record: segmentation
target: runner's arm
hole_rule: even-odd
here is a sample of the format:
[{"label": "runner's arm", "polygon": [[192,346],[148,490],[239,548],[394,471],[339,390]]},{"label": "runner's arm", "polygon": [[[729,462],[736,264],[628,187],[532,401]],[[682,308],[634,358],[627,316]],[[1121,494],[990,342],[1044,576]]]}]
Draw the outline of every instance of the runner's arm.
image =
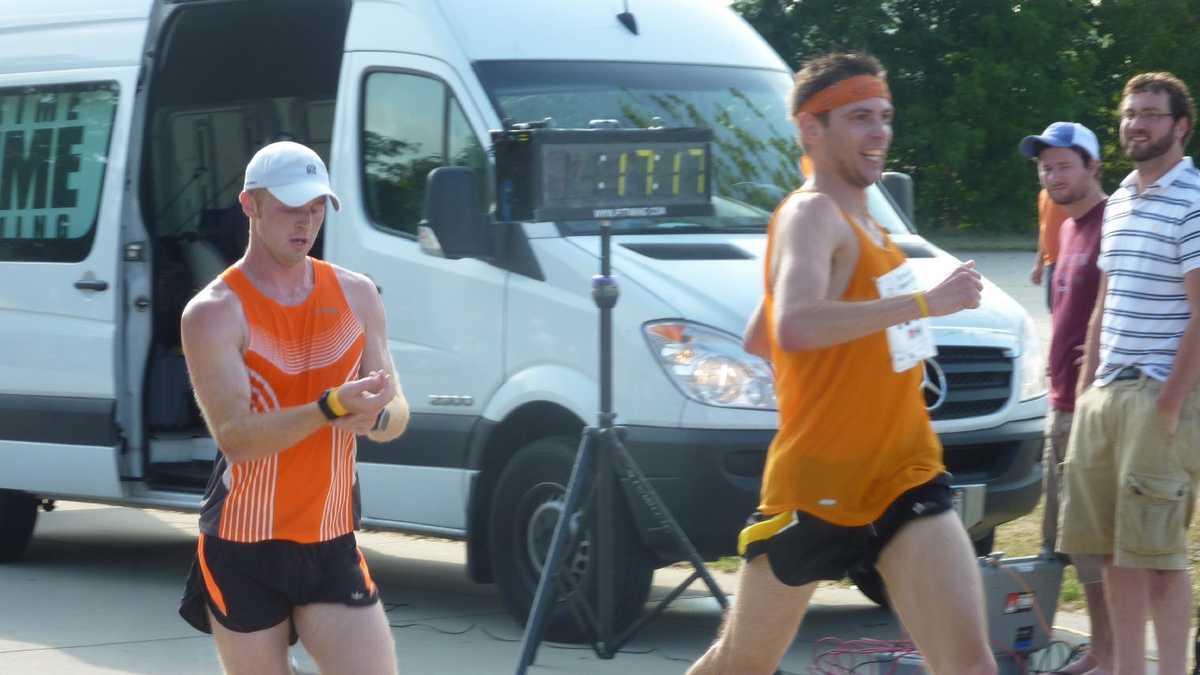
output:
[{"label": "runner's arm", "polygon": [[409,406],[400,386],[394,363],[387,343],[386,314],[381,298],[374,284],[363,276],[364,283],[358,289],[364,310],[364,318],[366,337],[362,365],[360,371],[365,373],[376,372],[386,373],[389,377],[391,397],[382,411],[373,418],[367,436],[371,440],[381,444],[399,437],[405,430],[410,418]]},{"label": "runner's arm", "polygon": [[749,319],[744,332],[743,341],[743,347],[749,353],[770,360],[770,345],[768,337],[768,328],[765,315],[765,301],[761,298]]},{"label": "runner's arm", "polygon": [[[842,301],[828,298],[835,254],[842,246],[850,245],[855,238],[831,198],[825,195],[808,193],[793,196],[780,215],[774,259],[769,261],[774,299],[776,339],[785,351],[813,350],[847,342],[920,317],[921,310],[914,294],[867,301]],[[925,295],[931,315],[938,316],[978,305],[979,286],[978,275],[968,263],[952,273],[948,279]]]},{"label": "runner's arm", "polygon": [[232,295],[222,296],[210,287],[189,302],[183,313],[181,321],[182,346],[196,398],[210,432],[220,449],[232,463],[247,462],[279,452],[301,441],[327,423],[316,402],[257,414],[252,410],[249,374],[241,355],[244,333],[244,319]]}]

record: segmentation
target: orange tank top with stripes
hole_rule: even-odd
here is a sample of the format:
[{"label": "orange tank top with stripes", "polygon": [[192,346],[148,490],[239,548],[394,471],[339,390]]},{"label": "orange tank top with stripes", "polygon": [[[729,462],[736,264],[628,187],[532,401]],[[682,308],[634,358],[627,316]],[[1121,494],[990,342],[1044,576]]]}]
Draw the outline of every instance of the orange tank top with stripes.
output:
[{"label": "orange tank top with stripes", "polygon": [[[354,434],[326,425],[297,444],[257,460],[233,463],[220,452],[201,507],[200,529],[205,534],[236,542],[287,540],[300,543],[327,541],[355,530],[359,521],[359,504],[355,474],[356,440]],[[364,329],[349,306],[332,265],[310,257],[315,285],[304,302],[294,306],[284,305],[264,295],[239,268],[230,267],[220,277],[239,298],[248,328],[248,341],[243,356],[249,380],[252,411],[259,413],[316,402],[324,390],[358,378],[365,340]]]},{"label": "orange tank top with stripes", "polygon": [[[900,373],[894,372],[885,330],[827,348],[788,352],[780,348],[776,335],[770,268],[779,209],[768,226],[767,275],[764,309],[768,323],[780,422],[779,429],[768,451],[759,510],[767,515],[798,509],[841,526],[860,526],[876,520],[902,492],[928,481],[943,471],[941,443],[932,428],[920,391],[923,370],[919,366]],[[880,299],[875,280],[906,262],[904,254],[885,234],[882,248],[854,220],[843,214],[858,240],[859,256],[841,300],[850,302]]]}]

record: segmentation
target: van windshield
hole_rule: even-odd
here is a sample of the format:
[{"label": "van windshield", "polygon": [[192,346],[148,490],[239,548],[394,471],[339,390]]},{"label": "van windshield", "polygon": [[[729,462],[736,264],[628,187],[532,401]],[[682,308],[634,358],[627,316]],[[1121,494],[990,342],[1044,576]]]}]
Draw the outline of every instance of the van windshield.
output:
[{"label": "van windshield", "polygon": [[[622,128],[669,127],[703,127],[713,129],[714,216],[620,219],[612,221],[614,230],[621,233],[740,231],[763,231],[776,204],[803,181],[798,167],[799,151],[787,109],[792,80],[787,72],[722,66],[608,62],[480,61],[474,66],[501,118],[515,122],[540,121],[550,116],[556,128],[587,128],[590,120],[616,120]],[[894,234],[909,232],[877,187],[870,188],[869,205],[877,220]],[[565,234],[595,234],[599,229],[596,221],[561,221]]]}]

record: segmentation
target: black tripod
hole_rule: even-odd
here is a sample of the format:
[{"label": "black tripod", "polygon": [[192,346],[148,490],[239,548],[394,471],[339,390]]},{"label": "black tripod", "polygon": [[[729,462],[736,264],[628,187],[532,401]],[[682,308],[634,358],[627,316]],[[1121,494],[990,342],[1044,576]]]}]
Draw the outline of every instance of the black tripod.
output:
[{"label": "black tripod", "polygon": [[[623,430],[613,425],[616,416],[612,409],[612,310],[619,296],[618,284],[610,274],[610,222],[601,220],[601,273],[592,279],[592,296],[600,311],[600,410],[597,427],[585,428],[565,495],[562,514],[555,528],[527,623],[516,675],[523,675],[536,657],[546,613],[555,594],[560,592],[600,658],[609,660],[647,623],[655,618],[697,579],[702,579],[725,610],[729,602],[706,568],[702,559],[620,440]],[[618,479],[631,508],[645,510],[654,526],[641,530],[645,536],[662,530],[693,565],[694,572],[650,611],[618,635],[614,635],[614,550],[616,509],[619,505],[615,490]],[[569,545],[572,550],[587,532],[595,554],[596,608],[586,599],[587,584],[573,584],[561,578],[563,560]],[[592,489],[585,498],[581,494],[588,483]]]}]

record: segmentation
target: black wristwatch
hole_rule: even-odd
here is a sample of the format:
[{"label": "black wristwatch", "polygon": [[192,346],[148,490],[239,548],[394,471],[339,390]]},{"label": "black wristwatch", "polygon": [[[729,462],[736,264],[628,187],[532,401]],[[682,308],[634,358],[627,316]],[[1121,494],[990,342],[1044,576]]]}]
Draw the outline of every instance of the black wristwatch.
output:
[{"label": "black wristwatch", "polygon": [[390,418],[390,414],[387,408],[385,407],[380,412],[371,430],[374,431],[381,431],[387,428]]},{"label": "black wristwatch", "polygon": [[328,401],[332,389],[327,389],[322,394],[317,401],[318,407],[327,420],[332,421],[338,419],[339,416],[333,411]]}]

